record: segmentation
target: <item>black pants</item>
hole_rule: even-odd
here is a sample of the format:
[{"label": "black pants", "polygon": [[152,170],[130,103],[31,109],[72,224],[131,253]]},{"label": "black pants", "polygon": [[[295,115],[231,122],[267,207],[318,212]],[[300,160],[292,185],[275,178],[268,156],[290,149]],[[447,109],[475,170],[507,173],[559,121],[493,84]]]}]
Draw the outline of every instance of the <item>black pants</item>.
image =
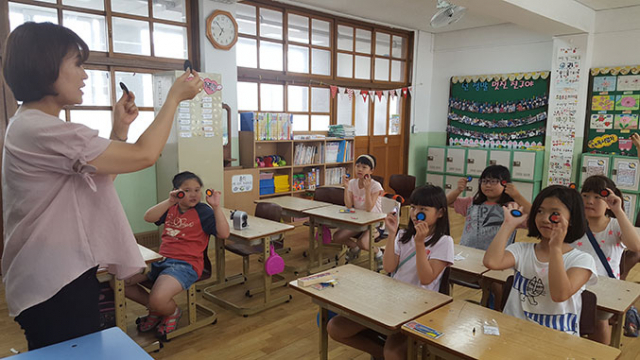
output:
[{"label": "black pants", "polygon": [[44,302],[22,311],[15,319],[25,332],[29,350],[32,350],[86,335],[100,330],[99,311],[98,305],[100,292],[99,283],[96,276],[97,266],[90,269],[68,284],[51,298]]}]

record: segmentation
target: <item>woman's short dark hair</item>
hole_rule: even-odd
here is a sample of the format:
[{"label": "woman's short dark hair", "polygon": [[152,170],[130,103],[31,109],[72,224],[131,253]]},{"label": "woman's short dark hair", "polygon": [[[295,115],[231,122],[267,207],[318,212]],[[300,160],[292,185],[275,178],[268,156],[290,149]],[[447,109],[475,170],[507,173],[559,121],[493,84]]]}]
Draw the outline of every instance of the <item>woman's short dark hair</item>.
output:
[{"label": "woman's short dark hair", "polygon": [[542,190],[536,197],[532,205],[530,214],[527,221],[529,232],[528,236],[533,237],[540,238],[541,235],[536,225],[535,219],[542,202],[547,198],[554,197],[560,200],[567,208],[570,214],[569,224],[564,242],[571,243],[583,237],[587,229],[587,222],[585,216],[584,207],[581,195],[576,190],[565,186],[557,185],[552,185]]},{"label": "woman's short dark hair", "polygon": [[[481,183],[483,179],[496,179],[501,181],[506,180],[507,182],[511,182],[511,178],[509,170],[505,166],[499,165],[490,165],[484,169],[480,177],[478,184],[478,189],[476,193],[473,198],[473,205],[480,205],[487,201],[487,197],[482,191],[481,187]],[[513,202],[515,200],[504,191],[498,201],[499,205],[503,206],[508,203]]]},{"label": "woman's short dark hair", "polygon": [[[450,228],[448,214],[448,208],[446,196],[444,190],[439,187],[431,185],[424,185],[414,190],[411,195],[410,198],[412,206],[432,207],[443,212],[443,216],[436,221],[434,232],[430,240],[425,243],[426,246],[430,246],[438,241],[443,235],[450,235]],[[415,224],[410,219],[407,230],[402,235],[399,241],[403,243],[409,242],[416,233]]]},{"label": "woman's short dark hair", "polygon": [[[587,178],[582,185],[581,193],[585,193],[592,192],[598,194],[603,190],[608,188],[612,190],[614,194],[623,199],[623,196],[621,192],[613,181],[607,177],[602,175],[594,175]],[[605,213],[609,217],[615,218],[615,214],[608,208]],[[624,211],[624,205],[623,208]]]},{"label": "woman's short dark hair", "polygon": [[191,179],[195,179],[199,184],[201,186],[203,186],[203,183],[201,179],[195,174],[191,172],[187,171],[175,175],[172,181],[172,186],[173,184],[174,189],[179,189],[182,184],[186,181]]},{"label": "woman's short dark hair", "polygon": [[73,50],[78,50],[83,64],[89,56],[89,49],[86,43],[75,33],[71,30],[62,26],[50,23],[43,23],[27,22],[17,27],[9,36],[7,40],[3,68],[3,73],[5,80],[11,89],[16,100],[26,103],[39,100],[48,95],[57,95],[52,86],[58,78],[61,65],[65,57]]}]

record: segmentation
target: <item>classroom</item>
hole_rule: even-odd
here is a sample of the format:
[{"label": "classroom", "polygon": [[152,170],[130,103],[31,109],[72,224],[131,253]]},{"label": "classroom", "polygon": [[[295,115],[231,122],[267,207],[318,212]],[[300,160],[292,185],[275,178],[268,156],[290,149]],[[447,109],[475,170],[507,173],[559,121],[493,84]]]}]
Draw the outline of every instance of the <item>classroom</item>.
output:
[{"label": "classroom", "polygon": [[29,359],[612,359],[640,359],[640,128],[640,0],[394,0],[0,0],[0,144],[2,148],[0,300],[0,358]]}]

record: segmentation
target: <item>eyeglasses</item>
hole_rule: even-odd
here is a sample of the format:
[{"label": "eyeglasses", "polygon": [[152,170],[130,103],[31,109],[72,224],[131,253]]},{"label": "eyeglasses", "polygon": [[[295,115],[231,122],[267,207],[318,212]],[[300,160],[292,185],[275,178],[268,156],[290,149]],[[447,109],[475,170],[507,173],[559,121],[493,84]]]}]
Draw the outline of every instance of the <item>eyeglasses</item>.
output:
[{"label": "eyeglasses", "polygon": [[484,179],[480,181],[481,185],[496,185],[500,183],[500,180],[498,179]]}]

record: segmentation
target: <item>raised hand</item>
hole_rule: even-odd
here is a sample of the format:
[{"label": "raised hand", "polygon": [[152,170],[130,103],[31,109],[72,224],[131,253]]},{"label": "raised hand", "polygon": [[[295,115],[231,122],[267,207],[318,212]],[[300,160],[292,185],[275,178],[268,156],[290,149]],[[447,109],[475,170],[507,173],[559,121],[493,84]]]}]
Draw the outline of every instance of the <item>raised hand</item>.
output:
[{"label": "raised hand", "polygon": [[214,190],[210,196],[206,194],[206,201],[212,208],[216,208],[220,206],[221,198],[221,192],[216,190]]}]

